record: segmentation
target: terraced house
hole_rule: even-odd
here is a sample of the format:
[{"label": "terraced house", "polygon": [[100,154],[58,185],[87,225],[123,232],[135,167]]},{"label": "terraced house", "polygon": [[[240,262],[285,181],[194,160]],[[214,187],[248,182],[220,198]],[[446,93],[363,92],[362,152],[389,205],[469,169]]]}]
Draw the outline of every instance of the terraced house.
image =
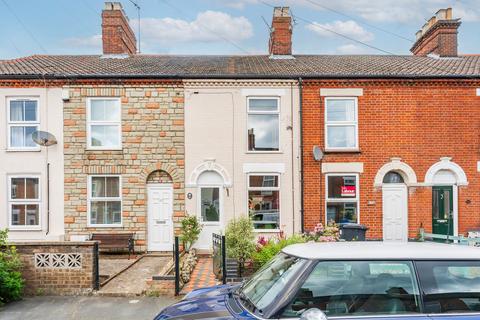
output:
[{"label": "terraced house", "polygon": [[[229,221],[240,216],[250,216],[258,234],[294,233],[312,229],[318,222],[361,223],[369,227],[368,238],[400,241],[415,238],[421,227],[437,233],[459,234],[480,226],[479,154],[480,57],[457,54],[457,31],[461,21],[452,18],[452,10],[442,10],[418,33],[412,56],[379,56],[296,55],[292,53],[292,20],[288,8],[275,8],[267,54],[239,56],[189,56],[143,55],[136,52],[136,40],[120,4],[107,2],[102,15],[103,54],[63,56],[40,55],[0,62],[0,119],[6,126],[8,135],[0,136],[0,178],[6,183],[0,183],[0,227],[12,226],[11,237],[17,239],[47,239],[47,233],[68,240],[85,240],[93,233],[134,233],[137,251],[171,251],[176,228],[184,215],[197,215],[204,227],[196,248],[210,250],[212,232],[222,232]],[[47,148],[33,146],[30,134],[38,128],[56,135],[59,144]]]}]

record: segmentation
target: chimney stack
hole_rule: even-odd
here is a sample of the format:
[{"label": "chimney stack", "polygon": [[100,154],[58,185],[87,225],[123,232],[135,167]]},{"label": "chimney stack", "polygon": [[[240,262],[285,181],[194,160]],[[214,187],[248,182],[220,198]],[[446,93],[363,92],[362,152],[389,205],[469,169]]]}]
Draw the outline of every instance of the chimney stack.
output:
[{"label": "chimney stack", "polygon": [[457,42],[458,34],[458,29],[461,24],[460,19],[453,19],[452,8],[438,10],[436,14],[427,22],[423,26],[416,34],[416,41],[410,50],[415,56],[425,56],[429,54],[434,54],[443,57],[454,57],[458,56],[458,46]]},{"label": "chimney stack", "polygon": [[131,55],[137,52],[135,35],[128,22],[128,18],[126,15],[120,2],[105,2],[104,10],[102,12],[102,32],[103,54],[126,54]]},{"label": "chimney stack", "polygon": [[289,7],[275,7],[272,20],[271,30],[269,44],[269,54],[272,56],[291,56],[292,52],[292,26],[290,12]]}]

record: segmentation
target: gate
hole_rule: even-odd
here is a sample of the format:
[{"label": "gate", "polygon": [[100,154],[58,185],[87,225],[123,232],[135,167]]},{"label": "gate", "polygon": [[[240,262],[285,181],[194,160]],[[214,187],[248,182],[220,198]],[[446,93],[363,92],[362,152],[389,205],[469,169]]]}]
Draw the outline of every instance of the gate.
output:
[{"label": "gate", "polygon": [[213,271],[217,279],[221,279],[223,284],[226,284],[226,279],[227,275],[226,268],[227,268],[226,263],[226,252],[225,235],[219,235],[214,233],[212,234],[213,252],[212,258],[213,264]]}]

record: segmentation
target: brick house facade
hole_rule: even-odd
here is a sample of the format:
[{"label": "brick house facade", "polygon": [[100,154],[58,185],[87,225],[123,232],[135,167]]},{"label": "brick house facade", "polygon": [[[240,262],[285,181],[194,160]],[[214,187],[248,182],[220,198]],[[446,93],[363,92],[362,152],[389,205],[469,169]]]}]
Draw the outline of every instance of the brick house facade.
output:
[{"label": "brick house facade", "polygon": [[[370,238],[381,239],[383,235],[382,184],[384,176],[391,170],[401,174],[408,190],[408,238],[416,238],[421,226],[432,232],[432,187],[437,182],[429,180],[427,172],[438,163],[444,163],[440,170],[452,170],[457,164],[466,176],[466,181],[462,181],[461,172],[453,172],[458,181],[453,183],[458,189],[457,211],[458,215],[458,233],[465,233],[471,228],[480,226],[480,216],[478,212],[480,205],[480,189],[478,168],[480,139],[478,133],[480,97],[475,93],[480,82],[472,80],[417,80],[413,79],[395,80],[380,79],[376,80],[310,80],[304,82],[303,100],[304,174],[304,203],[305,229],[311,229],[317,223],[326,221],[326,175],[331,174],[358,175],[358,221],[370,228],[368,234]],[[321,90],[336,88],[337,94],[345,89],[345,97],[352,97],[352,88],[362,89],[363,93],[358,99],[358,149],[351,152],[329,151],[325,144],[325,102],[328,96],[321,95]],[[326,152],[321,162],[314,160],[311,150],[315,146],[319,146]],[[391,169],[386,172],[381,167]]]},{"label": "brick house facade", "polygon": [[[73,235],[87,235],[93,232],[120,232],[124,231],[135,232],[137,250],[145,251],[147,247],[147,183],[173,184],[173,221],[175,225],[184,214],[184,165],[183,90],[181,82],[152,81],[148,83],[141,82],[117,84],[89,84],[68,86],[70,100],[64,104],[65,206],[65,231],[68,239]],[[89,149],[87,142],[87,99],[98,98],[119,98],[121,105],[121,123],[122,141],[120,150],[105,150]],[[109,226],[105,225],[97,226],[87,219],[92,219],[92,204],[87,193],[89,180],[89,176],[117,176],[121,176],[121,224]]]}]

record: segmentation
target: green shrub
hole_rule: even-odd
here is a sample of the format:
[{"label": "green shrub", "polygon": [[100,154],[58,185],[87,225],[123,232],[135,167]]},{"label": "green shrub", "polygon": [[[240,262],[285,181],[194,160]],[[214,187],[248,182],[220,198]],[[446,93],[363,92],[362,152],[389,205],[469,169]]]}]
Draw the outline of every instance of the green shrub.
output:
[{"label": "green shrub", "polygon": [[21,265],[20,258],[15,247],[7,244],[8,234],[8,229],[0,230],[0,305],[12,301],[20,299],[23,292],[24,282],[20,273]]},{"label": "green shrub", "polygon": [[258,240],[257,251],[253,254],[252,258],[254,263],[254,267],[257,269],[264,265],[276,255],[284,248],[289,245],[306,242],[306,239],[301,235],[295,234],[287,238],[271,238],[267,241],[265,238],[261,238]]},{"label": "green shrub", "polygon": [[196,216],[192,215],[193,216],[188,216],[184,218],[181,222],[181,232],[180,239],[182,242],[186,251],[189,251],[192,245],[197,241],[202,228]]},{"label": "green shrub", "polygon": [[226,226],[226,242],[227,256],[230,258],[235,258],[240,263],[240,267],[244,267],[245,261],[250,260],[255,250],[255,239],[254,228],[252,223],[249,217],[243,217],[237,220],[233,220]]}]

